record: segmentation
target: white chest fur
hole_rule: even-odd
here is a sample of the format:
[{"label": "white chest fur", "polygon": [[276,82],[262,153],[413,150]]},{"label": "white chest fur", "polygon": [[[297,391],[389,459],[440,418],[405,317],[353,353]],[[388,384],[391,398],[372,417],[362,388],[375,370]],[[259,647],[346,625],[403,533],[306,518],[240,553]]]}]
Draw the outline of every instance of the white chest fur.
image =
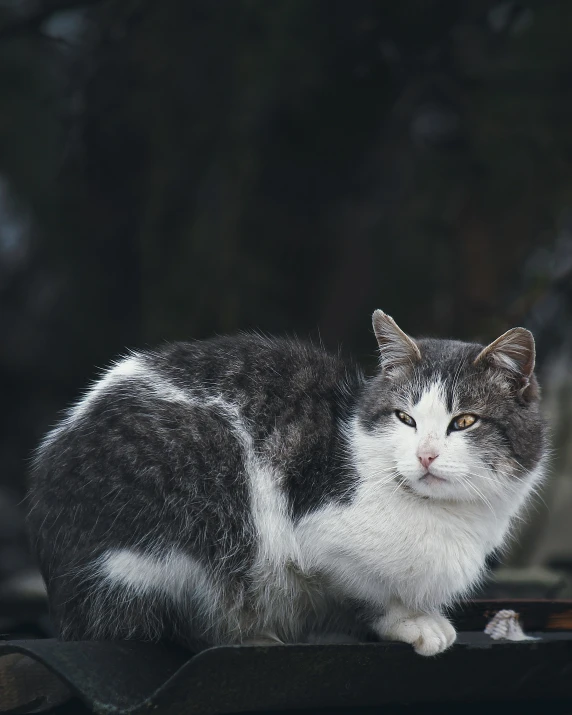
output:
[{"label": "white chest fur", "polygon": [[356,433],[354,424],[354,435],[359,441],[355,463],[361,478],[355,497],[349,505],[329,506],[306,517],[296,528],[307,563],[325,572],[340,592],[379,607],[386,606],[390,600],[397,599],[413,610],[432,611],[449,603],[478,582],[483,570],[486,555],[502,544],[508,529],[513,509],[503,502],[474,503],[425,499],[404,489],[398,482],[382,456],[366,442],[371,438]]},{"label": "white chest fur", "polygon": [[[454,513],[455,506],[438,506],[421,502],[418,498],[396,493],[390,501],[365,504],[361,494],[350,507],[329,508],[306,518],[299,526],[299,534],[310,564],[326,572],[341,592],[381,607],[396,598],[414,610],[431,611],[445,605],[477,582],[484,566],[485,557],[496,545],[492,539],[491,524],[483,525],[476,514],[465,507],[461,513]],[[497,530],[497,542],[501,541],[507,524]]]}]

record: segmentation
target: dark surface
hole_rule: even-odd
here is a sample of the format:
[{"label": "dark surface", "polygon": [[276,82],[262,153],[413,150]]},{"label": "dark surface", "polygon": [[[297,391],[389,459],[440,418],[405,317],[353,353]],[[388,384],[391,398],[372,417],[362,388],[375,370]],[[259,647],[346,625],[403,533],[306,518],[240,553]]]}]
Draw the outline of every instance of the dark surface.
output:
[{"label": "dark surface", "polygon": [[162,713],[217,713],[320,708],[353,708],[403,704],[541,700],[546,703],[572,699],[572,635],[566,631],[540,635],[540,640],[517,643],[497,642],[480,633],[461,633],[456,645],[449,651],[436,658],[422,658],[405,644],[385,643],[350,645],[300,645],[265,647],[230,646],[208,649],[188,659],[184,652],[171,650],[159,645],[136,643],[59,642],[52,640],[8,642],[0,646],[0,656],[12,652],[25,653],[42,662],[67,683],[74,694],[96,712],[119,713],[142,713],[154,709]]},{"label": "dark surface", "polygon": [[[378,707],[345,707],[333,709],[329,708],[317,708],[298,710],[277,710],[251,711],[242,715],[252,715],[256,712],[262,712],[266,715],[286,715],[291,712],[300,715],[326,715],[333,712],[337,715],[481,715],[546,715],[570,715],[572,711],[572,705],[569,699],[561,700],[554,700],[549,703],[542,700],[516,701],[499,700],[469,703],[463,702],[441,703],[408,703],[385,705]],[[50,711],[50,715],[89,715],[92,711],[75,698],[64,705]]]},{"label": "dark surface", "polygon": [[[56,673],[51,683],[62,681],[69,685],[73,698],[49,711],[63,715],[90,713],[97,704],[109,712],[140,712],[143,704],[159,706],[159,712],[214,712],[263,711],[329,712],[335,703],[337,713],[456,713],[460,707],[466,715],[480,713],[572,713],[572,700],[569,692],[559,698],[569,673],[570,647],[572,640],[572,601],[513,599],[489,601],[470,601],[459,604],[450,616],[461,634],[459,643],[452,651],[433,659],[424,659],[402,644],[372,644],[365,646],[289,646],[268,651],[263,648],[214,649],[194,658],[186,651],[137,642],[103,643],[62,643],[49,639],[29,640],[45,634],[45,628],[22,624],[0,648],[0,693],[7,682],[11,692],[0,698],[0,711],[6,700],[22,704],[16,712],[28,712],[25,704],[41,695],[49,679],[39,678],[37,668],[25,683],[15,684],[11,668],[1,656],[12,651],[24,652]],[[481,633],[487,623],[498,609],[515,609],[526,632],[543,632],[542,641],[517,644],[495,643]]]}]

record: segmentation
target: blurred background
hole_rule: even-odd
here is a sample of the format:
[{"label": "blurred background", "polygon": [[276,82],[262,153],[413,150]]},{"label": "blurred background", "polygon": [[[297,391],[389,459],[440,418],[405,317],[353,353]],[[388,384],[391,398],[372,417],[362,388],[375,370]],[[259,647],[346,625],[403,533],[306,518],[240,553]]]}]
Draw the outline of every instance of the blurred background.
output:
[{"label": "blurred background", "polygon": [[[278,0],[0,0],[0,605],[0,629],[6,630],[43,613],[41,588],[22,531],[22,502],[30,453],[43,434],[98,370],[126,349],[247,329],[320,337],[328,348],[351,350],[368,370],[376,360],[370,317],[376,307],[391,313],[408,333],[489,341],[516,324],[531,328],[537,339],[539,374],[552,427],[554,453],[550,480],[529,511],[528,522],[483,593],[494,596],[515,595],[572,597],[572,129],[572,3],[567,0],[506,1],[492,0]],[[50,629],[41,619],[25,627]]]}]

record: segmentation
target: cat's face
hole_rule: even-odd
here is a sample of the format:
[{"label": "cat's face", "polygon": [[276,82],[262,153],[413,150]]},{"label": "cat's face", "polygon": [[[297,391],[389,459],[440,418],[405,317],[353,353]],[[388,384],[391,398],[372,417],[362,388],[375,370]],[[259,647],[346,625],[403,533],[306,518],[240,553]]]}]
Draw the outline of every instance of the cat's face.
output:
[{"label": "cat's face", "polygon": [[403,333],[388,316],[376,310],[374,326],[380,346],[382,371],[370,384],[360,412],[361,425],[368,435],[368,443],[379,447],[379,477],[422,497],[459,501],[480,501],[486,503],[499,497],[515,497],[527,487],[529,479],[541,460],[544,448],[544,429],[538,406],[538,389],[533,375],[534,361],[534,343],[530,333],[522,329],[513,329],[486,348],[479,345],[442,340],[413,340]]}]

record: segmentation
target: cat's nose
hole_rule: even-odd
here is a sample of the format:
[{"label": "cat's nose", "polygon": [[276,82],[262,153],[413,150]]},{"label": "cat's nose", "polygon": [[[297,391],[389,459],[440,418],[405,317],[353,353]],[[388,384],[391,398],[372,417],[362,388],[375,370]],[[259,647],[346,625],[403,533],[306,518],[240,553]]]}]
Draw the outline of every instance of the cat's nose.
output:
[{"label": "cat's nose", "polygon": [[438,457],[438,453],[432,452],[419,453],[418,456],[419,460],[424,468],[428,469],[432,462]]}]

